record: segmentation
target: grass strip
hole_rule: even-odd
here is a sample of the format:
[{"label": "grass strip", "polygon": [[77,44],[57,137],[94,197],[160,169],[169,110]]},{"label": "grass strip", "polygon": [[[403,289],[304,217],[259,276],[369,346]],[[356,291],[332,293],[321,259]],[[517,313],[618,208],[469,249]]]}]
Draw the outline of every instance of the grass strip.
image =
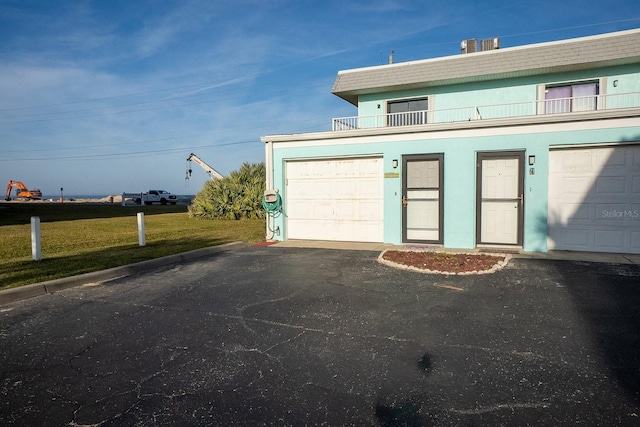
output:
[{"label": "grass strip", "polygon": [[[238,241],[253,243],[264,240],[264,220],[200,220],[188,217],[185,206],[152,206],[126,207],[115,205],[20,203],[0,203],[0,290],[60,278],[96,271],[206,247]],[[42,261],[32,261],[30,216],[39,216],[41,221]],[[137,212],[145,212],[145,228],[146,246],[138,247]]]}]

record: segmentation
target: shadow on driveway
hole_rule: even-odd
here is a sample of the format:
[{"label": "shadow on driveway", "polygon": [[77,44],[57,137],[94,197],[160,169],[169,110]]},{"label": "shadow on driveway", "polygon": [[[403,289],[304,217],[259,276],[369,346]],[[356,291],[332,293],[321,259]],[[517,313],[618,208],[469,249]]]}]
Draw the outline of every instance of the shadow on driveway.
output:
[{"label": "shadow on driveway", "polygon": [[598,351],[604,367],[616,381],[636,403],[640,403],[640,269],[637,265],[625,264],[606,264],[579,262],[557,262],[551,264],[570,293],[571,301],[578,310],[584,323],[590,332],[592,342]]}]

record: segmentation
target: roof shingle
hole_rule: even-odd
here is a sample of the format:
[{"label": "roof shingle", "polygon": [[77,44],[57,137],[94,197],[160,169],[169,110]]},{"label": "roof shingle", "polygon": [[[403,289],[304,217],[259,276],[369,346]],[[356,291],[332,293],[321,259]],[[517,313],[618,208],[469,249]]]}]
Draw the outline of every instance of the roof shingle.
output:
[{"label": "roof shingle", "polygon": [[356,105],[361,94],[472,82],[572,71],[608,66],[640,63],[640,29],[631,30],[581,38],[466,54],[356,69],[340,71],[330,92]]}]

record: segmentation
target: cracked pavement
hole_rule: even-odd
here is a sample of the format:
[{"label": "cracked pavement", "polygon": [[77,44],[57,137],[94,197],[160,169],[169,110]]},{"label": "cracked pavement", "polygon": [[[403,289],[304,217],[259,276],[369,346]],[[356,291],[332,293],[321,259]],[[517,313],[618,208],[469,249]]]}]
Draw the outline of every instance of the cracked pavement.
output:
[{"label": "cracked pavement", "polygon": [[473,276],[430,275],[395,269],[375,262],[379,252],[265,247],[248,247],[178,264],[158,270],[0,306],[0,425],[107,426],[202,425],[494,425],[640,425],[640,266],[562,261],[513,259],[504,269],[493,274]]}]

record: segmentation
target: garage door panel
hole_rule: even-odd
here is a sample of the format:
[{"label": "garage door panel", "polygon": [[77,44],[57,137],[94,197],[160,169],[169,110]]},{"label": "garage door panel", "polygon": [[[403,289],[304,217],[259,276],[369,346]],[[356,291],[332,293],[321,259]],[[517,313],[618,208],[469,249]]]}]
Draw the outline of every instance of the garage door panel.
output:
[{"label": "garage door panel", "polygon": [[577,221],[587,221],[591,220],[591,206],[587,204],[569,203],[565,203],[560,206],[560,213],[559,217],[562,219],[562,223],[565,224],[570,220]]},{"label": "garage door panel", "polygon": [[606,176],[604,177],[600,177],[596,179],[595,192],[596,196],[602,196],[613,195],[615,196],[627,193],[628,191],[626,184],[627,180],[626,176]]},{"label": "garage door panel", "polygon": [[635,250],[634,253],[640,253],[640,231],[635,231],[631,233],[631,248]]},{"label": "garage door panel", "polygon": [[380,203],[376,201],[362,200],[336,200],[330,212],[329,216],[341,221],[353,221],[355,222],[365,220],[379,221],[383,218],[378,214],[382,211]]},{"label": "garage door panel", "polygon": [[627,157],[627,153],[623,150],[618,150],[614,148],[601,148],[597,153],[595,165],[600,168],[603,173],[609,170],[624,169],[629,162]]},{"label": "garage door panel", "polygon": [[[373,178],[377,178],[380,173],[380,165],[376,162],[358,162],[359,172],[358,176],[369,176]],[[381,159],[378,160],[381,162]]]},{"label": "garage door panel", "polygon": [[356,158],[352,159],[335,159],[286,162],[287,189],[285,195],[285,208],[287,215],[287,237],[293,239],[382,242],[383,238],[383,163],[381,158]]},{"label": "garage door panel", "polygon": [[[565,176],[557,176],[553,185],[551,183],[551,179],[550,177],[549,194],[549,198],[556,198],[564,200],[572,200],[576,198],[576,194],[580,194],[580,195],[591,192],[593,187],[593,178],[586,176],[573,176],[569,177]],[[579,200],[583,199],[579,196]]]},{"label": "garage door panel", "polygon": [[333,186],[334,190],[333,192],[335,197],[342,198],[351,198],[355,199],[360,197],[358,193],[358,187],[357,182],[353,178],[349,180],[345,179],[340,179],[336,180]]},{"label": "garage door panel", "polygon": [[559,247],[569,247],[580,250],[581,249],[586,250],[590,247],[589,241],[590,230],[586,229],[572,229],[570,230],[561,230],[563,231],[557,243]]},{"label": "garage door panel", "polygon": [[368,221],[361,221],[355,226],[349,222],[345,222],[333,224],[333,226],[338,232],[336,238],[331,240],[346,241],[371,241],[372,236],[378,236],[382,240],[382,236],[379,232],[379,227],[376,222]]},{"label": "garage door panel", "polygon": [[617,231],[613,230],[595,230],[594,235],[594,243],[596,247],[603,248],[608,248],[614,250],[620,246],[624,241],[626,236],[624,231],[620,230]]},{"label": "garage door panel", "polygon": [[377,200],[364,200],[359,203],[360,212],[359,219],[364,220],[372,221],[380,223],[383,219],[383,203]]},{"label": "garage door panel", "polygon": [[382,182],[380,178],[367,178],[358,180],[358,196],[361,198],[369,198],[371,197],[375,198],[379,198],[383,191]]},{"label": "garage door panel", "polygon": [[322,240],[326,240],[318,237],[322,235],[330,235],[333,231],[333,220],[328,220],[317,219],[313,220],[293,220],[288,222],[288,228],[287,230],[289,235],[295,235],[297,239]]},{"label": "garage door panel", "polygon": [[596,222],[603,226],[623,223],[628,220],[629,213],[631,210],[631,205],[624,203],[600,203],[595,205],[596,209]]},{"label": "garage door panel", "polygon": [[566,202],[568,203],[559,203],[552,208],[549,208],[549,221],[565,225],[570,221],[590,221],[592,217],[591,210],[592,212],[591,205],[585,204]]},{"label": "garage door panel", "polygon": [[318,218],[329,218],[333,216],[333,206],[321,202],[317,200],[310,200],[298,199],[294,203],[290,203],[287,209],[287,215],[291,218],[307,218],[311,216]]},{"label": "garage door panel", "polygon": [[556,150],[550,151],[548,222],[548,245],[550,249],[595,251],[629,253],[640,253],[640,243],[637,229],[640,225],[640,145],[627,146]]},{"label": "garage door panel", "polygon": [[332,189],[328,186],[326,182],[318,181],[310,179],[301,179],[295,180],[289,179],[287,185],[287,191],[288,197],[298,198],[303,197],[306,199],[326,199],[328,195],[333,193]]},{"label": "garage door panel", "polygon": [[570,156],[560,156],[554,159],[554,161],[550,162],[550,167],[556,170],[560,170],[569,171],[574,173],[578,173],[582,171],[589,171],[592,167],[592,154],[587,150],[575,150],[574,155]]},{"label": "garage door panel", "polygon": [[322,219],[327,219],[332,218],[334,214],[334,209],[332,205],[322,204],[316,204],[312,210],[307,210],[305,217],[306,216],[312,215],[316,215]]},{"label": "garage door panel", "polygon": [[322,220],[296,220],[288,222],[288,233],[296,239],[317,240],[350,241],[372,241],[370,237],[379,235],[379,226],[376,221],[362,221],[356,226],[349,221],[337,221],[332,219]]}]

